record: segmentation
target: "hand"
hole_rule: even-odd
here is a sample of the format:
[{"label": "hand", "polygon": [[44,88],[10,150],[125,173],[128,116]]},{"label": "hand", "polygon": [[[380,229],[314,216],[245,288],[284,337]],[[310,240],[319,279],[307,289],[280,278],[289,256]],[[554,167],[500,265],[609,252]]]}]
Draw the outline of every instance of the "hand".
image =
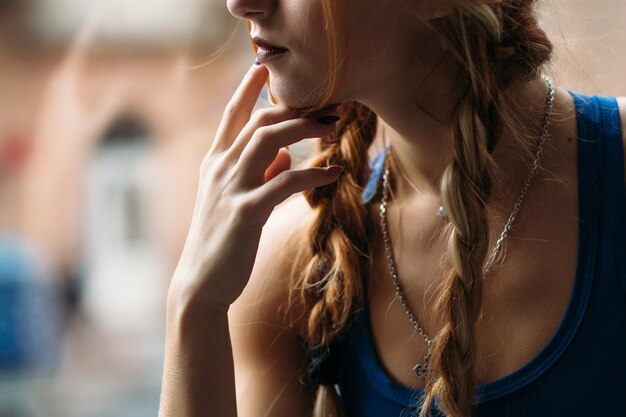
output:
[{"label": "hand", "polygon": [[269,73],[264,66],[252,66],[227,106],[213,143],[201,164],[199,187],[189,232],[170,289],[170,297],[184,296],[184,302],[198,301],[227,308],[241,294],[251,274],[262,230],[274,207],[296,192],[335,182],[344,168],[337,166],[293,170],[289,169],[290,157],[285,147],[302,139],[326,135],[334,131],[334,123],[324,125],[317,118],[333,115],[335,106],[305,115],[300,111],[282,106],[259,110],[251,117],[252,110]]}]

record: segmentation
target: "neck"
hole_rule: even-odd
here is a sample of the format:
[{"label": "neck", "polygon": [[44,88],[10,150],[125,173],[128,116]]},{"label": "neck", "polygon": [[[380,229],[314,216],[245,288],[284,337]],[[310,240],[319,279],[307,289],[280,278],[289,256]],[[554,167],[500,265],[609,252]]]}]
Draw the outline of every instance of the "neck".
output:
[{"label": "neck", "polygon": [[[392,146],[395,163],[400,165],[404,179],[398,179],[395,199],[411,198],[417,191],[409,185],[409,181],[424,195],[439,198],[441,177],[453,158],[451,131],[454,110],[458,104],[463,87],[459,81],[460,68],[453,58],[443,55],[431,60],[432,65],[405,65],[406,70],[374,85],[360,101],[380,116],[380,134],[385,142]],[[545,86],[541,79],[528,83],[520,83],[509,88],[504,94],[504,99],[510,109],[521,116],[520,127],[528,128],[528,132],[515,132],[516,135],[538,136],[541,125],[545,99]],[[514,178],[522,173],[508,168],[518,165],[522,171],[528,169],[525,164],[520,165],[514,132],[507,132],[506,127],[492,155],[498,166],[507,168],[502,170],[504,176]],[[416,74],[415,68],[425,68],[422,74]],[[503,178],[501,182],[505,184],[507,179]],[[514,109],[524,109],[518,112]]]},{"label": "neck", "polygon": [[[427,194],[438,194],[440,179],[446,167],[452,159],[451,134],[450,129],[452,114],[459,99],[459,93],[462,89],[458,82],[460,69],[453,59],[440,53],[429,65],[405,65],[406,70],[382,81],[371,89],[361,101],[380,116],[380,134],[385,142],[392,146],[394,159],[409,180],[421,191]],[[415,191],[402,181],[398,181],[398,193],[402,194],[405,187],[408,194]],[[416,73],[415,68],[420,68],[422,73]]]}]

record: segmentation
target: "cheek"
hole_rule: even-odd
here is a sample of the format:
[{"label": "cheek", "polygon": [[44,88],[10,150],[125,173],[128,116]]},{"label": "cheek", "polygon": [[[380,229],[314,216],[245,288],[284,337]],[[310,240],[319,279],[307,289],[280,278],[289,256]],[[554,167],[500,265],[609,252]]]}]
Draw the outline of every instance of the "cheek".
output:
[{"label": "cheek", "polygon": [[290,51],[283,61],[268,65],[270,72],[270,83],[272,92],[278,101],[291,107],[300,107],[317,105],[325,91],[328,71],[328,52],[323,14],[320,1],[301,2],[302,8],[296,8],[287,13],[287,25],[290,29],[292,41]]},{"label": "cheek", "polygon": [[415,65],[414,61],[419,45],[423,41],[414,22],[397,13],[380,13],[378,16],[370,15],[359,22],[352,22],[348,35],[346,84],[352,87],[353,93],[358,94],[360,89],[367,89],[381,80],[399,76]]}]

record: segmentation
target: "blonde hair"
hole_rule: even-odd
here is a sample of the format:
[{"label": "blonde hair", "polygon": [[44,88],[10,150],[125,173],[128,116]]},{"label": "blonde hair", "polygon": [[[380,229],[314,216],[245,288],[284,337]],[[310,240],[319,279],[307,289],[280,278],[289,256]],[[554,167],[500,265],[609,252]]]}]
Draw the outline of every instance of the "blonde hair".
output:
[{"label": "blonde hair", "polygon": [[[433,401],[448,417],[466,417],[471,415],[476,383],[472,372],[476,355],[475,324],[482,305],[482,272],[489,244],[489,228],[484,204],[490,199],[495,167],[491,154],[504,126],[514,126],[513,117],[502,99],[502,93],[514,82],[532,80],[551,56],[552,45],[538,25],[534,12],[534,0],[447,0],[453,11],[451,15],[433,22],[433,26],[464,69],[465,90],[455,109],[451,128],[454,159],[444,171],[441,187],[442,198],[450,221],[448,253],[451,268],[438,290],[434,308],[446,321],[436,336],[420,417],[429,416]],[[292,285],[290,302],[303,302],[307,312],[306,340],[312,346],[327,346],[345,330],[352,317],[364,303],[364,280],[371,265],[371,243],[375,236],[370,220],[370,206],[362,203],[361,195],[369,176],[368,149],[374,138],[377,126],[377,115],[363,104],[348,102],[339,107],[340,120],[334,133],[320,139],[320,152],[312,162],[312,166],[342,165],[346,169],[337,183],[309,190],[304,194],[316,213],[308,234],[310,258],[304,271]],[[332,68],[324,100],[329,100],[341,79],[343,65],[342,58],[341,11],[336,0],[322,0],[328,27],[329,60]],[[333,387],[320,386],[314,416],[338,416],[341,412]],[[528,147],[520,139],[519,148]]]}]

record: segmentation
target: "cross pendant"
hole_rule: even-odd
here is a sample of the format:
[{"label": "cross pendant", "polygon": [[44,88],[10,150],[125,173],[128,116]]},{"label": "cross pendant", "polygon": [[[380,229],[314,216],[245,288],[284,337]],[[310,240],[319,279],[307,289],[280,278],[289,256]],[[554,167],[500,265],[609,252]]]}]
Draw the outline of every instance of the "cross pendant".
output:
[{"label": "cross pendant", "polygon": [[428,369],[428,364],[416,364],[413,368],[413,372],[419,377],[421,377],[425,375],[427,373]]},{"label": "cross pendant", "polygon": [[413,368],[413,372],[419,377],[425,376],[427,374],[429,365],[429,360],[431,355],[430,352],[424,357],[424,363],[422,364],[416,364]]}]

